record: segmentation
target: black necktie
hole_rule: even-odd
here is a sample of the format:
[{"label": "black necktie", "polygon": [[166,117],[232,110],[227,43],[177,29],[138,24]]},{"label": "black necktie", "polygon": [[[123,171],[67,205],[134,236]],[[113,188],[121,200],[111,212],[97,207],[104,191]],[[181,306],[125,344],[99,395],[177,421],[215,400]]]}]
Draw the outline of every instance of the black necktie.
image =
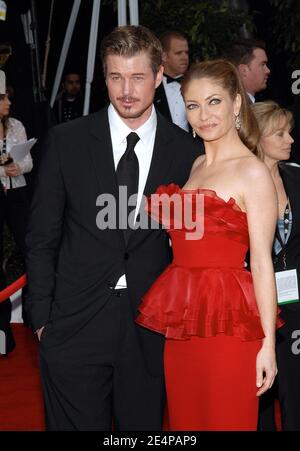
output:
[{"label": "black necktie", "polygon": [[[139,173],[139,165],[137,157],[134,150],[135,147],[140,138],[136,133],[132,132],[127,136],[127,146],[125,152],[121,158],[118,164],[117,169],[117,175],[119,187],[123,186],[127,188],[127,204],[130,196],[134,194],[137,195],[138,191]],[[132,205],[127,207],[121,203],[120,208],[120,213],[122,216],[122,224],[124,224],[125,218],[126,215],[126,224],[132,228],[134,223],[132,216],[130,222],[129,218],[129,214],[133,215],[132,211],[134,210],[136,205]],[[124,229],[124,233],[126,244],[129,237],[130,232],[130,228]]]},{"label": "black necktie", "polygon": [[183,76],[182,76],[175,78],[172,77],[164,73],[164,75],[166,78],[167,84],[170,83],[174,82],[181,83],[181,82],[183,78]]}]

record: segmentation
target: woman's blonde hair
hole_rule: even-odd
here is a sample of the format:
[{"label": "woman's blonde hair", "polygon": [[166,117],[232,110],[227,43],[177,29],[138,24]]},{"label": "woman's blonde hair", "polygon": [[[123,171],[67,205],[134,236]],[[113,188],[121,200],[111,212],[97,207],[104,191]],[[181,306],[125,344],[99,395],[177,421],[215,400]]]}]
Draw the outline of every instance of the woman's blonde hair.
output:
[{"label": "woman's blonde hair", "polygon": [[[279,106],[276,102],[272,101],[266,101],[262,102],[258,102],[253,104],[251,108],[257,120],[260,132],[260,136],[267,136],[273,134],[277,130],[288,125],[292,129],[294,121],[292,113],[286,109]],[[263,160],[264,156],[263,149],[259,141],[257,148],[259,157]]]},{"label": "woman's blonde hair", "polygon": [[238,132],[241,141],[257,156],[257,146],[259,139],[259,131],[257,123],[253,113],[250,108],[249,104],[249,100],[244,88],[237,69],[233,64],[226,60],[222,59],[204,61],[194,64],[187,73],[184,78],[181,85],[181,89],[183,96],[190,82],[204,78],[210,79],[221,86],[228,92],[234,102],[238,93],[241,97],[241,106],[239,114],[241,126]]}]

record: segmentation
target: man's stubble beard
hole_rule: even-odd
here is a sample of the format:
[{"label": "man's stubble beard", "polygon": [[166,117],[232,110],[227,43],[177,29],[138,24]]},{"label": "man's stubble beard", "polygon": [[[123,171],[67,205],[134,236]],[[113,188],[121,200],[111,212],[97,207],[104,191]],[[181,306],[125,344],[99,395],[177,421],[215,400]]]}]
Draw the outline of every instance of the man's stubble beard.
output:
[{"label": "man's stubble beard", "polygon": [[126,108],[123,107],[121,111],[121,108],[120,110],[117,104],[115,105],[114,106],[116,110],[120,116],[121,117],[125,119],[135,119],[139,118],[150,108],[153,103],[153,98],[152,100],[148,105],[141,109],[136,111],[133,111],[131,112],[132,107]]}]

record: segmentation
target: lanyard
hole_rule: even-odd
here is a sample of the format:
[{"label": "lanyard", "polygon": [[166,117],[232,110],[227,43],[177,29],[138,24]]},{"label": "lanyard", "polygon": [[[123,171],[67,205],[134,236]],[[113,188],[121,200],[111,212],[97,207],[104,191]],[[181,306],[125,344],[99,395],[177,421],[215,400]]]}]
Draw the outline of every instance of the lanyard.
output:
[{"label": "lanyard", "polygon": [[3,139],[3,145],[1,150],[0,151],[1,154],[5,154],[7,153],[6,148],[7,145],[6,138],[5,136]]},{"label": "lanyard", "polygon": [[284,271],[287,267],[286,260],[286,246],[287,238],[289,230],[289,215],[290,213],[289,198],[284,211],[284,237],[283,241],[277,224],[276,229],[276,237],[278,240],[282,248],[282,256],[284,268],[283,267]]}]

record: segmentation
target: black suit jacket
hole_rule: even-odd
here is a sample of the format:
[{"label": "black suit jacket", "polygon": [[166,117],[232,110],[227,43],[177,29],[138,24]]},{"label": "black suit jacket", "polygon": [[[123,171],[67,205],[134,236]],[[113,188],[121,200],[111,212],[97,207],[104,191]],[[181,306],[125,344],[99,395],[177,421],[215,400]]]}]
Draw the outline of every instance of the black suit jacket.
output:
[{"label": "black suit jacket", "polygon": [[[286,245],[286,255],[287,269],[297,269],[298,281],[298,286],[300,289],[300,166],[294,166],[288,163],[280,163],[279,168],[284,185],[286,193],[289,198],[292,212],[292,228],[291,233]],[[283,259],[282,261],[283,250],[278,255],[273,258],[275,271],[279,271],[283,270]],[[296,310],[300,312],[300,302],[296,303],[286,304],[280,307],[284,310]]]},{"label": "black suit jacket", "polygon": [[166,94],[163,83],[161,83],[156,89],[154,100],[154,104],[157,110],[167,119],[172,122],[172,119],[170,110]]},{"label": "black suit jacket", "polygon": [[[118,200],[118,188],[114,164],[107,108],[99,112],[52,128],[49,133],[37,177],[26,241],[28,249],[27,256],[27,266],[29,286],[27,309],[31,327],[35,330],[48,323],[49,330],[46,335],[47,346],[52,346],[69,339],[99,311],[109,298],[116,283],[121,275],[125,273],[130,297],[135,313],[142,296],[170,262],[169,238],[164,230],[138,230],[132,232],[126,248],[122,230],[98,230],[96,223],[96,216],[100,209],[96,204],[97,197],[103,193],[110,193]],[[193,161],[202,151],[201,143],[193,141],[191,136],[166,120],[158,113],[157,128],[151,165],[144,192],[147,196],[155,191],[159,185],[174,182],[182,186],[188,178]],[[157,371],[161,371],[163,339],[161,335],[142,329],[143,340],[153,358],[152,362]]]},{"label": "black suit jacket", "polygon": [[291,134],[292,134],[294,141],[292,145],[291,155],[289,161],[294,162],[298,164],[300,164],[300,100],[294,103],[294,104],[290,109],[293,114],[294,122],[294,126]]}]

